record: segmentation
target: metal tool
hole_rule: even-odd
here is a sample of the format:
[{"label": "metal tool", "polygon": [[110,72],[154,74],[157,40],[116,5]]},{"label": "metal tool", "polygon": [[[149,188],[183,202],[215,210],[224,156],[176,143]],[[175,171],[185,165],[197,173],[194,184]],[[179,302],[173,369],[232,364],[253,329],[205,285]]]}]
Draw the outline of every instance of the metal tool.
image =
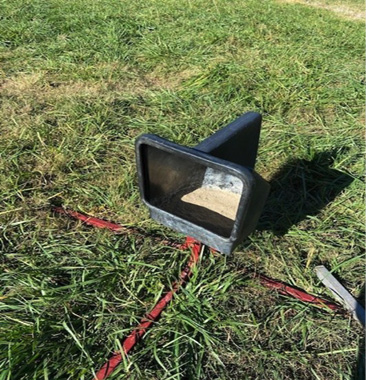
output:
[{"label": "metal tool", "polygon": [[314,268],[319,279],[332,293],[335,298],[348,310],[353,314],[354,318],[360,322],[364,328],[365,326],[365,310],[357,301],[335,277],[329,272],[325,266],[321,265]]}]

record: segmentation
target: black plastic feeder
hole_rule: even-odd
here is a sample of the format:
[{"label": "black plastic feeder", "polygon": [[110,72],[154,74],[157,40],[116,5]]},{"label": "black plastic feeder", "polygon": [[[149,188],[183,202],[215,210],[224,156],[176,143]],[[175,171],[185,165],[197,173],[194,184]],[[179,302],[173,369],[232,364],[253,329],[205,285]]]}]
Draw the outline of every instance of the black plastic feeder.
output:
[{"label": "black plastic feeder", "polygon": [[260,215],[269,191],[269,184],[254,171],[261,125],[261,114],[250,112],[243,115],[202,142],[194,148],[184,147],[152,134],[144,134],[136,140],[136,153],[139,184],[142,200],[149,208],[151,217],[164,225],[193,238],[227,255],[247,236],[253,231]]}]

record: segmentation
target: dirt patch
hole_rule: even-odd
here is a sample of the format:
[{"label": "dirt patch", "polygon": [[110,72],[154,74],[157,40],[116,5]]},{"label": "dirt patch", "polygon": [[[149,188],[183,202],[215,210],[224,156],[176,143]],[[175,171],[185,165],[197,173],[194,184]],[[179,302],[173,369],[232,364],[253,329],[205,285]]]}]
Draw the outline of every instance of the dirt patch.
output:
[{"label": "dirt patch", "polygon": [[318,1],[306,0],[276,0],[281,3],[296,4],[300,4],[316,8],[323,9],[330,11],[345,19],[361,21],[365,21],[365,14],[364,9],[359,9],[348,4],[346,5],[341,2],[333,4],[323,3]]},{"label": "dirt patch", "polygon": [[236,215],[240,200],[240,194],[236,194],[225,190],[211,188],[201,187],[189,193],[184,195],[181,199],[183,202],[203,207],[219,214],[231,220],[235,220]]},{"label": "dirt patch", "polygon": [[0,84],[0,90],[8,95],[12,95],[19,96],[30,91],[37,86],[42,76],[39,72],[34,74],[21,74],[15,77],[8,79],[3,80]]},{"label": "dirt patch", "polygon": [[69,81],[65,82],[50,78],[45,77],[42,73],[22,73],[16,76],[0,81],[0,91],[3,95],[10,96],[22,99],[30,97],[35,100],[38,101],[70,97],[97,97],[103,95],[111,96],[116,93],[120,93],[135,95],[142,94],[148,91],[160,90],[164,89],[169,90],[178,90],[181,86],[182,82],[194,75],[195,70],[183,70],[175,74],[171,73],[164,75],[160,73],[153,72],[143,75],[136,74],[127,76],[123,81],[104,80],[94,81]]},{"label": "dirt patch", "polygon": [[227,238],[231,235],[241,195],[217,188],[202,187],[191,191],[185,189],[167,198],[161,199],[156,205],[160,208],[168,212],[192,223],[202,227],[214,233]]},{"label": "dirt patch", "polygon": [[20,74],[15,77],[3,80],[0,84],[0,91],[5,95],[23,98],[31,95],[34,99],[39,100],[47,98],[55,98],[69,96],[80,96],[84,95],[97,96],[103,89],[104,85],[96,82],[84,82],[80,81],[72,82],[59,82],[45,79],[40,72],[33,74]]}]

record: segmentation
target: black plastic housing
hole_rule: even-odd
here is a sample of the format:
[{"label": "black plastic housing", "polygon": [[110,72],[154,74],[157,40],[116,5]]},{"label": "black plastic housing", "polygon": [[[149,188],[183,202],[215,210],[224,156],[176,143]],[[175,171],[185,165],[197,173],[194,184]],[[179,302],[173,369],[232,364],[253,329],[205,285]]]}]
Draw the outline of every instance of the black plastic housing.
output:
[{"label": "black plastic housing", "polygon": [[[143,201],[148,207],[152,218],[173,229],[192,237],[209,246],[228,255],[247,236],[253,231],[260,215],[269,191],[269,184],[253,171],[256,159],[261,123],[261,115],[250,111],[206,139],[194,148],[184,147],[152,134],[146,134],[139,137],[136,142],[136,154],[140,192]],[[206,202],[215,204],[215,198],[209,198],[213,193],[223,191],[227,200],[238,208],[230,210],[236,216],[227,217],[213,208],[190,203],[184,200],[187,195],[199,190],[204,189],[209,194]]]}]

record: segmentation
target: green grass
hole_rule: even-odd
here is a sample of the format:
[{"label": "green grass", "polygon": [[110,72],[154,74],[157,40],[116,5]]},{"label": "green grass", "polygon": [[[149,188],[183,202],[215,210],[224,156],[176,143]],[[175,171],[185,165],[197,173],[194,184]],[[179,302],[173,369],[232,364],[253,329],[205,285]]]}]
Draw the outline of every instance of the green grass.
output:
[{"label": "green grass", "polygon": [[[189,254],[161,246],[153,238],[158,234],[182,241],[183,237],[153,222],[139,199],[134,153],[134,139],[142,133],[152,132],[181,144],[193,146],[247,110],[259,111],[264,118],[256,170],[272,183],[272,191],[257,229],[230,257],[206,254],[188,286],[177,296],[156,324],[111,379],[293,379],[356,380],[364,333],[353,319],[329,313],[262,288],[252,276],[254,270],[318,294],[329,295],[314,275],[313,266],[324,263],[356,297],[362,297],[364,286],[364,112],[364,22],[344,18],[326,8],[272,1],[164,1],[160,2],[90,1],[1,0],[0,5],[0,205],[1,282],[0,295],[0,379],[88,379],[157,300],[163,289],[177,277]],[[51,213],[50,205],[55,202],[96,216],[143,228],[145,236],[117,235],[89,228]],[[348,3],[352,10],[363,7],[359,0]]]}]

